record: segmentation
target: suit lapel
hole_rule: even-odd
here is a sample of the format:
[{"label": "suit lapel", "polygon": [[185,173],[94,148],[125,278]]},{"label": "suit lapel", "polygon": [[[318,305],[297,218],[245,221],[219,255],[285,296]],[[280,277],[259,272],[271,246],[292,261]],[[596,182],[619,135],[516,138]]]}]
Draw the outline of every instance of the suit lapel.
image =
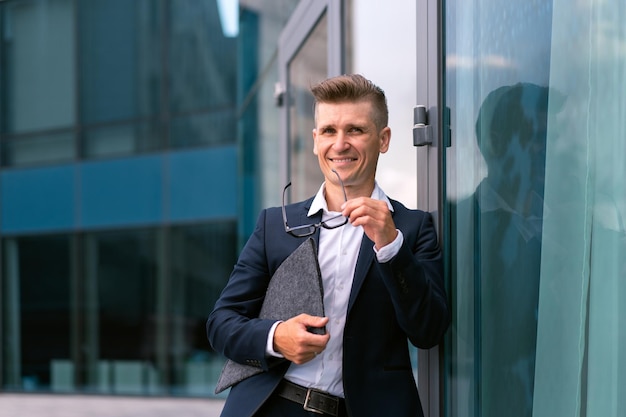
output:
[{"label": "suit lapel", "polygon": [[373,247],[373,243],[364,233],[363,236],[356,265],[348,307],[348,314],[356,299],[356,297],[364,281],[368,271],[373,261],[375,253],[372,248]]},{"label": "suit lapel", "polygon": [[[353,305],[371,266],[374,261],[375,253],[373,249],[374,244],[372,240],[367,237],[364,232],[355,269],[351,293],[350,295],[348,307],[348,315]],[[395,217],[395,210],[391,212],[392,217]],[[391,200],[393,206],[393,201]]]}]

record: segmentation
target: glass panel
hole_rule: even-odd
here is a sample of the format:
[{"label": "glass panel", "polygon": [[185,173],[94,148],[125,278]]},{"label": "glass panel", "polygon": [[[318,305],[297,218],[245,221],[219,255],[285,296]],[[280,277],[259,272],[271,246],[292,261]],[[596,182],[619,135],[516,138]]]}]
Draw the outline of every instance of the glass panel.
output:
[{"label": "glass panel", "polygon": [[61,132],[41,135],[15,138],[2,140],[2,166],[15,166],[32,164],[51,163],[56,163],[72,161],[75,156],[75,136],[73,132]]},{"label": "glass panel", "polygon": [[211,351],[206,341],[206,327],[207,311],[212,308],[225,285],[237,256],[236,222],[221,222],[212,224],[178,227],[172,229],[171,238],[171,275],[168,294],[171,299],[171,321],[173,325],[168,346],[173,369],[173,389],[178,393],[188,395],[212,395],[224,361],[222,356]]},{"label": "glass panel", "polygon": [[447,1],[446,5],[446,102],[451,111],[452,145],[446,154],[451,248],[449,269],[455,316],[447,351],[447,411],[448,416],[554,416],[597,417],[623,415],[626,409],[625,388],[624,310],[626,258],[625,130],[626,104],[622,91],[614,86],[625,83],[626,55],[620,52],[626,43],[623,21],[626,17],[622,4],[594,0],[541,2]]},{"label": "glass panel", "polygon": [[216,108],[230,108],[234,113],[237,73],[236,69],[237,45],[236,38],[226,37],[222,29],[217,1],[199,2],[195,0],[171,0],[169,14],[171,21],[169,60],[171,74],[169,78],[170,108],[173,114]]},{"label": "glass panel", "polygon": [[18,133],[36,130],[70,126],[75,122],[75,73],[74,38],[75,29],[73,21],[74,11],[73,0],[10,1],[0,6],[2,10],[2,60],[5,72],[0,79],[0,107],[3,111],[1,127],[4,133]]},{"label": "glass panel", "polygon": [[3,389],[33,391],[46,390],[61,391],[71,389],[74,381],[73,364],[71,356],[71,339],[70,322],[72,292],[71,287],[70,244],[68,237],[60,236],[31,238],[7,239],[3,241],[2,261],[4,266],[2,291],[3,319],[3,331],[1,336],[3,357]]},{"label": "glass panel", "polygon": [[87,356],[88,390],[104,393],[129,394],[144,394],[156,391],[159,386],[159,380],[155,364],[156,334],[158,327],[155,300],[157,263],[155,234],[151,231],[103,232],[86,237],[86,277],[85,294],[87,314]]},{"label": "glass panel", "polygon": [[277,50],[280,33],[300,0],[281,0],[280,7],[274,2],[259,2],[255,0],[240,0],[240,24],[239,28],[237,70],[238,74],[237,127],[240,155],[239,173],[242,186],[240,190],[240,233],[243,239],[251,234],[254,229],[258,213],[261,208],[280,204],[283,184],[279,168],[286,161],[281,161],[280,150],[280,113],[274,97],[275,85],[278,79]]},{"label": "glass panel", "polygon": [[626,8],[621,1],[586,0],[573,4],[565,0],[554,0],[550,87],[566,99],[550,101],[548,110],[558,112],[558,119],[548,125],[543,241],[537,336],[537,360],[533,409],[533,417],[558,416],[597,417],[626,415],[626,218],[626,97],[622,88],[626,83]]},{"label": "glass panel", "polygon": [[90,158],[95,157],[106,157],[130,155],[137,153],[160,149],[159,139],[160,135],[155,125],[147,123],[135,123],[133,124],[116,125],[89,129],[84,133],[83,156]]},{"label": "glass panel", "polygon": [[291,189],[291,201],[298,201],[303,200],[315,194],[324,180],[319,167],[318,161],[313,152],[313,145],[312,130],[315,126],[313,108],[313,98],[309,90],[310,86],[326,78],[327,74],[327,18],[325,13],[317,23],[301,48],[290,63],[288,69],[289,85],[287,89],[289,96],[289,172],[293,187]]},{"label": "glass panel", "polygon": [[145,395],[163,393],[178,395],[212,395],[224,359],[210,350],[206,340],[205,324],[208,313],[224,287],[237,256],[237,224],[234,220],[223,222],[156,230],[107,232],[87,236],[85,244],[85,278],[86,332],[87,390],[102,393]]},{"label": "glass panel", "polygon": [[551,50],[552,2],[530,3],[524,0],[508,1],[476,0],[446,2],[446,104],[451,110],[452,147],[448,149],[446,183],[451,213],[451,296],[455,303],[451,344],[447,347],[451,373],[448,381],[449,403],[448,415],[457,417],[470,416],[530,416],[532,412],[535,369],[538,297],[541,260],[545,165],[546,132],[549,118],[548,101],[556,99],[548,88]]},{"label": "glass panel", "polygon": [[237,129],[236,116],[232,109],[227,110],[206,112],[185,116],[176,116],[171,121],[170,146],[173,148],[180,148],[211,145],[211,146],[235,144],[237,140]]},{"label": "glass panel", "polygon": [[207,316],[225,284],[237,256],[237,221],[219,222],[162,229],[115,231],[91,234],[72,245],[68,236],[43,236],[3,240],[2,245],[2,331],[0,338],[2,357],[2,388],[20,391],[89,392],[130,395],[169,394],[191,396],[212,396],[225,358],[212,351],[206,341],[205,324]]},{"label": "glass panel", "polygon": [[[163,81],[161,60],[162,48],[160,35],[163,25],[161,3],[147,0],[129,2],[122,0],[95,0],[79,3],[81,91],[81,116],[83,124],[87,126],[82,151],[85,157],[120,156],[160,149],[163,142],[163,135],[158,116],[161,112],[162,86]],[[125,121],[129,124],[89,127],[95,123],[113,122]]]},{"label": "glass panel", "polygon": [[148,0],[129,1],[123,0],[91,0],[87,2],[79,2],[79,27],[81,35],[79,39],[80,55],[81,117],[84,124],[125,120],[158,115],[160,110],[161,90],[161,59],[160,28],[162,24],[159,2]]}]

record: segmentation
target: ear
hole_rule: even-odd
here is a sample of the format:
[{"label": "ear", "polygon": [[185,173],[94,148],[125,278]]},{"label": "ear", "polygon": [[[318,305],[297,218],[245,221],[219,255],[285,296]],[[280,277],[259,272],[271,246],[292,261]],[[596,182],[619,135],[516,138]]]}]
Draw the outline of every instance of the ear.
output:
[{"label": "ear", "polygon": [[380,153],[385,153],[388,151],[390,143],[391,133],[391,129],[387,126],[381,130],[379,134],[380,142]]},{"label": "ear", "polygon": [[313,128],[312,133],[314,143],[313,146],[313,151],[314,155],[318,155],[317,142],[317,130]]}]

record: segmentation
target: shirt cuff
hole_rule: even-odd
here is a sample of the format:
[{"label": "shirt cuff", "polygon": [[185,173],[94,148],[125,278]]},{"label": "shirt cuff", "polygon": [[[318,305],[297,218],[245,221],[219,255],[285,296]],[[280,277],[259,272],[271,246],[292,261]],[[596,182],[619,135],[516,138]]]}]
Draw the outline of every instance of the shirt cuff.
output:
[{"label": "shirt cuff", "polygon": [[283,358],[284,356],[281,354],[275,351],[273,347],[273,341],[274,335],[276,328],[281,322],[282,321],[276,321],[272,326],[268,334],[268,338],[266,344],[266,354],[271,357]]},{"label": "shirt cuff", "polygon": [[376,253],[377,259],[379,263],[385,263],[389,261],[397,255],[403,243],[403,235],[400,230],[396,229],[398,233],[394,241],[383,247],[378,250],[374,247],[374,252]]}]

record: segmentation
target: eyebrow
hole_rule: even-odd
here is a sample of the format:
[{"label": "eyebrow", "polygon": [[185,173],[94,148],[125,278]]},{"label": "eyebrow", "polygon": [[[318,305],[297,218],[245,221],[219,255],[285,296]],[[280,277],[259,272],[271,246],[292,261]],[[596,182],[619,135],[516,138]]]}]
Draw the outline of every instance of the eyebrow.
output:
[{"label": "eyebrow", "polygon": [[331,124],[327,124],[329,125],[324,125],[317,128],[317,129],[319,132],[323,132],[327,130],[327,129],[331,129],[336,130],[335,126]]},{"label": "eyebrow", "polygon": [[[354,128],[358,128],[364,130],[368,130],[366,122],[362,124],[358,123],[350,123],[345,126],[347,130]],[[317,130],[322,131],[326,129],[337,129],[336,125],[332,124],[326,124],[328,125],[323,125],[317,128]]]}]

